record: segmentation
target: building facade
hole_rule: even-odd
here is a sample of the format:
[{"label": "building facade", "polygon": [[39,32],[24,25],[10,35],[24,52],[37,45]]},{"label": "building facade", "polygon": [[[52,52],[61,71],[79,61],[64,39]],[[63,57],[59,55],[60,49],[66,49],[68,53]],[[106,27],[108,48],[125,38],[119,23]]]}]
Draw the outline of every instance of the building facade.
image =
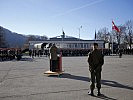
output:
[{"label": "building facade", "polygon": [[105,45],[104,40],[84,40],[73,37],[70,37],[66,36],[66,37],[63,35],[60,36],[62,37],[55,37],[48,39],[50,40],[40,41],[29,41],[29,49],[38,48],[38,49],[42,47],[41,45],[44,43],[48,44],[52,43],[53,45],[53,43],[57,45],[56,46],[59,48],[68,49],[92,49],[93,43],[98,43],[99,47],[99,48],[103,49],[104,47],[104,43]]}]

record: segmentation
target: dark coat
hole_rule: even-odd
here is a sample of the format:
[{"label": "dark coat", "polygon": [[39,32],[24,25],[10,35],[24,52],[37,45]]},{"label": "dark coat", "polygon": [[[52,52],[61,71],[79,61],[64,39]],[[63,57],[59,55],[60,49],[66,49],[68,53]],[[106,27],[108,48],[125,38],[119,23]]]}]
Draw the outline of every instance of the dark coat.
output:
[{"label": "dark coat", "polygon": [[52,46],[50,49],[50,59],[53,60],[57,60],[57,47],[56,46]]},{"label": "dark coat", "polygon": [[102,70],[102,66],[104,63],[104,57],[101,52],[100,50],[97,49],[93,50],[93,51],[89,53],[88,57],[89,69],[91,71],[97,70],[101,71]]}]

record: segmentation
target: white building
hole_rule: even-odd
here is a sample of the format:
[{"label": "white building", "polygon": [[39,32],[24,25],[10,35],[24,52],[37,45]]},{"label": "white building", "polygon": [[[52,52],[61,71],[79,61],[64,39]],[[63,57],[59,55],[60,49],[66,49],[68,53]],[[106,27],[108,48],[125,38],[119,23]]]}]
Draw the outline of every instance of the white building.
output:
[{"label": "white building", "polygon": [[37,49],[42,48],[42,44],[44,43],[44,44],[48,43],[47,44],[53,43],[51,44],[55,43],[58,48],[71,49],[91,49],[93,45],[93,43],[98,43],[100,49],[101,47],[101,49],[104,48],[104,40],[84,40],[73,37],[67,36],[66,37],[64,33],[63,35],[51,38],[49,40],[41,41],[29,41],[29,49],[37,48],[39,48]]}]

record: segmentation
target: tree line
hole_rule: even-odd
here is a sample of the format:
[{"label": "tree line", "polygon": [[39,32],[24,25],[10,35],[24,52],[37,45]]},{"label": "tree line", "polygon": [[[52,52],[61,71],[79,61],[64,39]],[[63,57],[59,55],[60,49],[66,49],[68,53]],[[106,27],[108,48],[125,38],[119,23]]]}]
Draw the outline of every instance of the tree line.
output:
[{"label": "tree line", "polygon": [[98,30],[98,32],[96,34],[96,39],[99,40],[106,40],[104,41],[109,43],[113,42],[118,43],[120,41],[121,46],[122,44],[125,45],[129,45],[130,49],[131,47],[131,46],[133,38],[133,20],[129,20],[124,23],[125,24],[117,25],[117,26],[120,30],[120,32],[119,33],[113,30],[109,31],[110,30],[106,27],[104,27]]}]

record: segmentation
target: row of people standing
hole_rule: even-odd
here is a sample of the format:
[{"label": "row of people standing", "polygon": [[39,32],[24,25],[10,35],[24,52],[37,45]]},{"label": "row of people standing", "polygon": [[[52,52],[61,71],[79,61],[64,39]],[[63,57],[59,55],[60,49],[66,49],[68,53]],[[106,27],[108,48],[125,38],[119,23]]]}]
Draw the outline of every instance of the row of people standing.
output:
[{"label": "row of people standing", "polygon": [[[58,48],[59,51],[62,52],[62,56],[86,56],[89,54],[87,53],[93,50],[91,49],[73,49],[63,48],[65,49]],[[48,50],[51,48],[44,50],[37,50],[35,49],[29,50],[29,56],[33,58],[36,57],[42,57],[42,55],[45,55],[46,57],[50,55],[50,51]],[[109,49],[101,49],[101,51],[102,51],[104,55],[110,55],[111,54],[111,50]]]},{"label": "row of people standing", "polygon": [[63,56],[87,56],[88,52],[90,52],[90,50],[88,49],[63,49],[59,50],[61,51]]},{"label": "row of people standing", "polygon": [[36,57],[42,57],[42,55],[44,55],[43,51],[42,50],[38,50],[32,49],[33,50],[29,50],[29,56],[33,58]]},{"label": "row of people standing", "polygon": [[[92,51],[92,49],[61,49],[62,55],[65,56],[87,56],[88,52]],[[115,49],[113,52],[113,54],[119,54],[117,55],[122,54],[126,54],[133,55],[133,49]],[[103,55],[108,56],[110,56],[112,54],[112,50],[110,49],[99,49],[102,51]]]},{"label": "row of people standing", "polygon": [[125,54],[133,55],[133,48],[131,49],[121,49],[124,55]]},{"label": "row of people standing", "polygon": [[[86,56],[89,54],[87,53],[93,50],[91,49],[70,49],[66,48],[65,50],[65,48],[63,49],[57,48],[61,51],[59,52],[62,52],[62,56]],[[33,50],[29,50],[29,56],[33,58],[36,57],[42,57],[42,55],[45,55],[46,57],[50,55],[50,53],[49,49],[45,50],[41,50],[31,49]],[[113,51],[113,54],[119,54],[117,55],[122,54],[128,54],[132,55],[133,53],[133,49],[117,49]],[[112,54],[112,50],[110,49],[99,49],[102,51],[103,55],[108,56],[110,56]]]},{"label": "row of people standing", "polygon": [[[61,51],[63,56],[87,56],[89,54],[87,53],[93,50],[91,49],[63,49],[59,50]],[[111,53],[112,53],[110,49],[100,49],[103,53],[105,55],[111,55]]]},{"label": "row of people standing", "polygon": [[4,61],[11,60],[15,59],[20,60],[22,55],[21,53],[21,49],[13,49],[7,48],[4,48],[0,49],[0,61]]}]

